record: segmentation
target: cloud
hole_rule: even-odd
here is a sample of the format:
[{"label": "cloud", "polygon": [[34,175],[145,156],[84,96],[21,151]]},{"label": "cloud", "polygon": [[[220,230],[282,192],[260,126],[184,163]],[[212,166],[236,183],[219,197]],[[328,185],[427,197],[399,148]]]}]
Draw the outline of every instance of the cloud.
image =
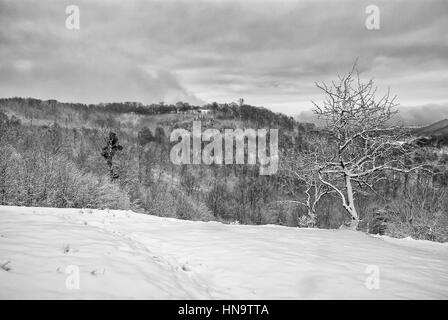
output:
[{"label": "cloud", "polygon": [[[80,10],[86,15],[84,23],[88,24],[89,18],[95,23],[91,29],[87,27],[75,32],[65,29],[65,6],[51,1],[35,10],[33,6],[22,3],[2,2],[2,11],[0,40],[2,44],[0,51],[0,86],[3,96],[31,96],[39,98],[54,98],[64,101],[93,102],[118,101],[141,101],[147,103],[163,101],[172,102],[188,100],[192,103],[199,104],[205,103],[182,86],[174,72],[163,66],[148,67],[148,59],[136,59],[125,52],[133,52],[132,48],[126,48],[124,33],[114,40],[102,42],[101,35],[107,36],[110,31],[96,33],[101,26],[99,16],[102,10]],[[59,19],[51,18],[59,14]],[[119,43],[123,41],[124,47]]]},{"label": "cloud", "polygon": [[410,107],[401,107],[399,115],[403,122],[410,125],[416,125],[420,126],[432,124],[433,123],[444,119],[448,119],[448,104],[429,104],[431,105],[426,105]]},{"label": "cloud", "polygon": [[310,100],[321,100],[321,93],[314,85],[314,81],[331,81],[340,73],[347,72],[357,58],[363,78],[374,78],[381,88],[390,87],[403,105],[439,104],[448,100],[446,88],[448,84],[448,5],[445,0],[436,0],[423,3],[419,1],[377,1],[376,5],[380,8],[381,30],[370,31],[365,28],[365,8],[370,2],[357,0],[337,1],[296,1],[292,0],[252,1],[206,1],[202,0],[152,1],[135,0],[127,1],[77,1],[81,11],[81,30],[71,31],[65,29],[65,7],[71,2],[44,0],[38,2],[0,0],[0,89],[3,95],[32,95],[81,101],[138,100],[149,102],[163,100],[174,103],[176,99],[186,99],[190,102],[235,101],[242,96],[247,102],[291,114],[310,108]]}]

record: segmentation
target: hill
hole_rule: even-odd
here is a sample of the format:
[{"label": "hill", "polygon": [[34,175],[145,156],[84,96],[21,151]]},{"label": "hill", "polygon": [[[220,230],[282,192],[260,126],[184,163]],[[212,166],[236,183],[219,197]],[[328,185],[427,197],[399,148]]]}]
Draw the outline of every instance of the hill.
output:
[{"label": "hill", "polygon": [[441,136],[448,135],[448,119],[444,119],[444,120],[439,121],[427,126],[420,128],[416,129],[415,132],[416,134],[424,136],[433,136],[431,135],[437,136]]},{"label": "hill", "polygon": [[[145,105],[133,102],[115,103],[89,105],[28,98],[0,99],[0,146],[3,152],[0,158],[0,204],[54,207],[80,207],[122,209],[129,209],[150,214],[193,220],[212,220],[253,224],[272,223],[287,225],[297,225],[297,210],[292,206],[277,204],[277,199],[288,197],[277,176],[260,176],[259,164],[247,165],[238,164],[224,165],[178,165],[170,161],[170,152],[175,143],[170,141],[171,132],[176,128],[183,128],[191,131],[194,119],[202,121],[202,129],[213,128],[219,130],[241,128],[279,128],[279,149],[292,146],[301,137],[299,133],[310,128],[282,114],[275,113],[265,108],[233,103],[214,103],[198,107],[179,102],[174,105],[157,104]],[[120,147],[111,160],[105,152],[111,131],[115,136]],[[322,223],[338,226],[341,215],[333,219],[325,219]]]},{"label": "hill", "polygon": [[[448,262],[448,245],[408,239],[377,238],[362,233],[344,230],[327,230],[292,228],[271,225],[261,226],[227,225],[215,222],[195,222],[149,216],[128,211],[113,211],[43,208],[11,207],[0,206],[0,266],[0,299],[262,299],[448,299],[448,280],[446,273]],[[79,289],[77,289],[75,272],[79,271]],[[372,280],[376,269],[379,283]]]},{"label": "hill", "polygon": [[67,103],[54,100],[42,100],[31,98],[23,98],[16,97],[0,99],[0,109],[9,116],[14,116],[25,124],[38,125],[49,125],[56,123],[67,128],[92,128],[114,127],[129,132],[136,132],[144,127],[148,127],[154,131],[157,125],[169,131],[175,126],[181,126],[185,123],[189,123],[193,120],[203,120],[204,123],[213,122],[214,124],[231,120],[234,125],[245,127],[273,127],[280,128],[284,131],[291,131],[299,124],[292,118],[280,113],[275,113],[263,107],[257,107],[245,104],[227,103],[219,104],[215,102],[201,106],[196,106],[181,102],[167,105],[162,102],[148,105],[136,102],[103,103],[95,104]]},{"label": "hill", "polygon": [[428,126],[416,129],[413,131],[415,136],[418,137],[414,141],[418,146],[423,147],[428,147],[426,146],[434,147],[438,149],[444,148],[444,147],[448,146],[448,118],[443,120],[439,121]]}]

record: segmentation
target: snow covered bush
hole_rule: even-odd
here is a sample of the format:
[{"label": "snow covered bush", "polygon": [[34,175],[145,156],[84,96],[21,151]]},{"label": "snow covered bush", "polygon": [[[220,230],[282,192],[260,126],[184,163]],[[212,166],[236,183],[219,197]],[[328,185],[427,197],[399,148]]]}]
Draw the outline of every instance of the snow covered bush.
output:
[{"label": "snow covered bush", "polygon": [[293,203],[289,202],[273,202],[263,207],[261,212],[262,216],[263,223],[272,224],[276,224],[288,226],[300,227],[304,226],[299,224],[299,219],[304,215],[306,215],[306,211],[302,208]]},{"label": "snow covered bush", "polygon": [[1,146],[2,151],[0,154],[0,205],[23,205],[25,200],[24,193],[25,195],[25,189],[22,183],[25,179],[23,167],[24,165],[22,156],[18,153],[16,149],[10,145]]},{"label": "snow covered bush", "polygon": [[159,181],[157,184],[153,184],[146,189],[140,187],[138,203],[139,203],[139,207],[142,207],[146,213],[159,216],[177,218],[187,220],[205,221],[216,220],[212,213],[204,203],[192,198],[192,196],[188,195],[181,189]]},{"label": "snow covered bush", "polygon": [[51,154],[28,152],[21,154],[10,145],[5,145],[0,156],[0,202],[4,205],[16,205],[62,207],[83,207],[121,209],[129,209],[129,198],[125,191],[121,190],[118,185],[110,182],[106,177],[102,178],[81,170],[65,156],[57,154]]},{"label": "snow covered bush", "polygon": [[187,195],[182,192],[177,192],[173,190],[173,194],[174,198],[178,204],[176,208],[176,216],[181,219],[188,220],[210,221],[215,219],[213,215],[206,205],[200,202],[194,201],[191,197]]},{"label": "snow covered bush", "polygon": [[363,218],[365,225],[364,231],[375,234],[383,234],[398,238],[410,237],[417,239],[444,242],[448,242],[448,187],[434,188],[428,188],[422,183],[408,188],[404,191],[396,198],[388,202],[383,208],[379,209],[372,208]]}]

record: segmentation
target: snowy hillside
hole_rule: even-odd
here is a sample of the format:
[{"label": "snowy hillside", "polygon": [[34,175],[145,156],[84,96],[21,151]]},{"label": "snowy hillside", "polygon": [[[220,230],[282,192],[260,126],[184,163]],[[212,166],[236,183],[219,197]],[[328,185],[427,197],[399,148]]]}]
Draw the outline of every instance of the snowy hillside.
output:
[{"label": "snowy hillside", "polygon": [[[400,240],[374,237],[356,232],[337,230],[300,229],[275,226],[247,226],[185,221],[144,215],[126,211],[109,211],[72,209],[0,207],[0,280],[0,299],[30,298],[83,299],[115,299],[120,298],[163,299],[357,299],[448,298],[448,245],[407,239]],[[367,288],[366,281],[376,268],[379,272],[379,289]],[[73,268],[79,268],[79,290],[67,284],[68,278],[73,276]]]}]

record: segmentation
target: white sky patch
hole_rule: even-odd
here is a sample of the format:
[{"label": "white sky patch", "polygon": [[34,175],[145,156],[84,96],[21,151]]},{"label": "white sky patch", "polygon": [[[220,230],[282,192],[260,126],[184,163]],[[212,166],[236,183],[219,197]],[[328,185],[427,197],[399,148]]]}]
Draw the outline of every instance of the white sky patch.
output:
[{"label": "white sky patch", "polygon": [[17,60],[13,63],[14,65],[14,66],[18,71],[25,72],[30,71],[33,67],[33,62],[29,60]]}]

